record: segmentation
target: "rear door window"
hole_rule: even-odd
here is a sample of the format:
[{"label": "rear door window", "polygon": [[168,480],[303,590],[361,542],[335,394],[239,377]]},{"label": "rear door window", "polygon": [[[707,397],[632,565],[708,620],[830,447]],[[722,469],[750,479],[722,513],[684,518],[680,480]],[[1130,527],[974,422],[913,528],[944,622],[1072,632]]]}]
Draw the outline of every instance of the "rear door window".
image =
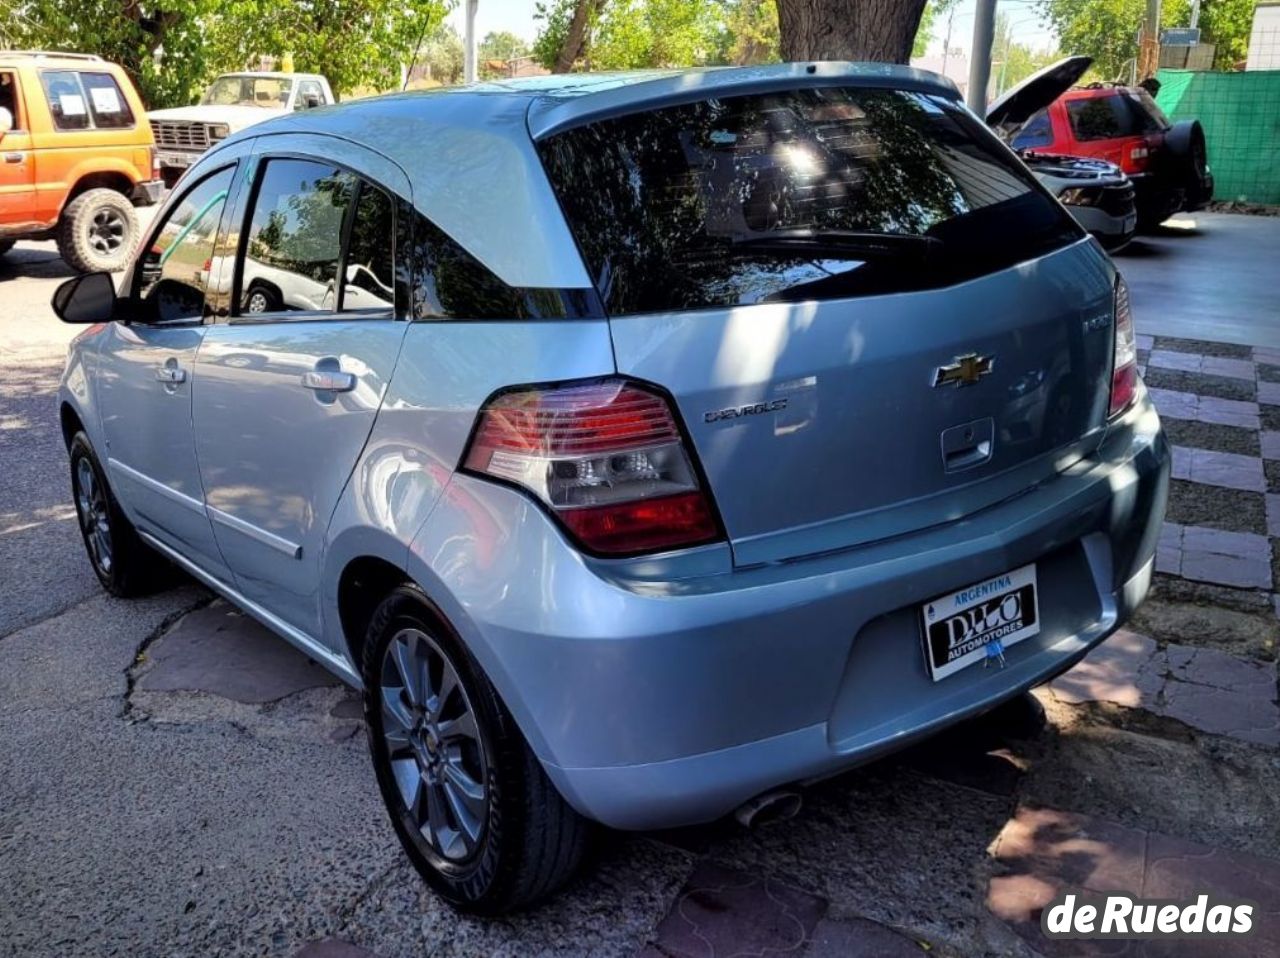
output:
[{"label": "rear door window", "polygon": [[353,174],[329,164],[307,160],[282,158],[268,160],[259,180],[237,286],[242,314],[332,311],[336,306],[339,267],[345,219],[359,180]]},{"label": "rear door window", "polygon": [[951,99],[912,92],[833,87],[713,99],[594,122],[553,135],[538,143],[541,156],[571,228],[609,311],[614,314],[742,305],[761,302],[863,295],[944,285],[1017,263],[1081,237],[1081,232],[994,136]]}]

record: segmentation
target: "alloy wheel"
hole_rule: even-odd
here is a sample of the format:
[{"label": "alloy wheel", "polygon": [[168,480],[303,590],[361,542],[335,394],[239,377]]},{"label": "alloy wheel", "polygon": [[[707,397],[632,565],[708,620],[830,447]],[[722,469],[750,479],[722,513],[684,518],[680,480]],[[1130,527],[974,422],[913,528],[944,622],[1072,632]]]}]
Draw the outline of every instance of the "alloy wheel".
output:
[{"label": "alloy wheel", "polygon": [[94,213],[88,227],[88,243],[99,255],[113,255],[123,246],[128,229],[128,225],[119,211],[111,208],[103,208]]},{"label": "alloy wheel", "polygon": [[98,482],[96,474],[88,459],[83,457],[78,460],[76,468],[76,505],[79,519],[91,560],[103,575],[110,575],[112,567],[112,544],[110,524],[110,514],[104,487]]},{"label": "alloy wheel", "polygon": [[267,312],[268,306],[267,296],[261,290],[255,290],[249,297],[246,307],[246,312],[252,314],[258,314]]},{"label": "alloy wheel", "polygon": [[475,712],[450,657],[432,637],[419,629],[405,628],[394,635],[384,652],[380,677],[382,733],[393,778],[407,816],[438,856],[451,865],[465,862],[476,854],[488,824],[490,791],[487,755]]}]

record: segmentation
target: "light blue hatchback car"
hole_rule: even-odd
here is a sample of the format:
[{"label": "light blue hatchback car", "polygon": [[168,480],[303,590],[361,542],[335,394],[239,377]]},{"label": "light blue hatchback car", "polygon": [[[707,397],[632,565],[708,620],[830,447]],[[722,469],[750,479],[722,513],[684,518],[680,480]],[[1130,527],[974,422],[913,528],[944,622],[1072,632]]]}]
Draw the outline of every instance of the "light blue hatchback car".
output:
[{"label": "light blue hatchback car", "polygon": [[528,903],[561,885],[582,857],[591,822],[638,830],[708,821],[787,786],[845,770],[1000,703],[1066,670],[1131,614],[1148,589],[1169,480],[1168,447],[1139,377],[1127,290],[1108,258],[939,77],[900,67],[824,63],[690,72],[571,76],[373,99],[264,122],[209,152],[180,180],[118,290],[103,273],[70,279],[54,297],[61,318],[90,325],[72,347],[59,399],[80,523],[97,576],[119,596],[156,587],[166,559],[216,590],[364,692],[373,765],[397,833],[424,878],[454,905],[488,914]]}]

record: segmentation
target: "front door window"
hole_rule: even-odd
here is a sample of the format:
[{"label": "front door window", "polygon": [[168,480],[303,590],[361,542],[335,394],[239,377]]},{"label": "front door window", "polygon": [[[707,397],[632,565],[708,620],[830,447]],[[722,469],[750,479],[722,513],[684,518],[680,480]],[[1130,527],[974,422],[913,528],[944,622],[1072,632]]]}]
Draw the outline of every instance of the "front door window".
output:
[{"label": "front door window", "polygon": [[218,226],[233,177],[233,167],[214,174],[197,185],[174,207],[140,261],[136,283],[137,320],[146,323],[184,323],[202,320]]}]

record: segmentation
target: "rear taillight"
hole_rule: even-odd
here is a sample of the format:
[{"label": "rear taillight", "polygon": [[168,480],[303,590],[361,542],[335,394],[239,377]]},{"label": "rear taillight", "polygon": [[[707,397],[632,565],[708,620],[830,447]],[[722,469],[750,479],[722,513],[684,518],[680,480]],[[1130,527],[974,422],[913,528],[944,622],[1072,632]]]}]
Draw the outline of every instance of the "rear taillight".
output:
[{"label": "rear taillight", "polygon": [[1153,152],[1158,150],[1161,140],[1158,134],[1153,134],[1125,141],[1121,149],[1119,164],[1124,172],[1131,174],[1139,174],[1149,171]]},{"label": "rear taillight", "polygon": [[1137,350],[1128,288],[1123,279],[1117,276],[1114,292],[1114,355],[1109,410],[1109,416],[1114,417],[1124,412],[1134,402],[1137,386]]},{"label": "rear taillight", "polygon": [[612,379],[558,386],[521,388],[499,394],[484,406],[463,463],[467,471],[516,484],[541,500],[586,549],[604,555],[629,555],[700,544],[720,538],[720,531],[708,493],[703,488],[667,398],[637,383]]}]

